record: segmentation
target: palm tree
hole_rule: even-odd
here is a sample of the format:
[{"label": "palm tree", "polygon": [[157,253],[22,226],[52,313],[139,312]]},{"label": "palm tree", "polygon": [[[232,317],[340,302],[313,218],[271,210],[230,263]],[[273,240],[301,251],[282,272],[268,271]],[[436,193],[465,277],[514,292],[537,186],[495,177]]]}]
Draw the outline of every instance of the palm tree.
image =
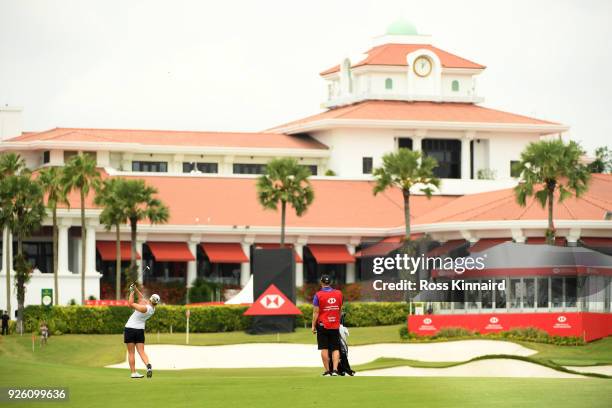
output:
[{"label": "palm tree", "polygon": [[0,211],[0,226],[8,231],[7,238],[4,242],[3,254],[4,268],[6,275],[6,294],[7,298],[6,308],[9,315],[11,314],[11,284],[10,280],[11,268],[10,234],[11,232],[9,223],[11,218],[12,209],[11,193],[8,183],[9,179],[17,175],[26,168],[24,160],[18,154],[12,153],[7,153],[0,156],[0,198],[1,202]]},{"label": "palm tree", "polygon": [[125,180],[121,178],[114,178],[105,180],[95,199],[95,204],[103,207],[100,217],[100,222],[104,225],[107,230],[111,230],[114,226],[116,234],[116,300],[119,300],[121,295],[121,247],[120,226],[127,222],[127,216],[123,205],[119,198],[118,190],[125,184]]},{"label": "palm tree", "polygon": [[373,191],[374,196],[390,188],[399,188],[403,196],[405,228],[405,235],[404,242],[409,242],[411,234],[410,213],[410,204],[411,188],[418,185],[420,191],[430,198],[433,192],[433,188],[439,188],[441,182],[433,173],[434,168],[437,167],[437,161],[431,157],[422,157],[421,152],[402,148],[395,152],[388,153],[383,156],[383,165],[373,171],[373,175],[376,179]]},{"label": "palm tree", "polygon": [[294,158],[280,158],[271,160],[267,165],[265,173],[258,178],[256,184],[259,203],[266,209],[277,210],[280,202],[281,210],[281,231],[280,246],[284,248],[285,238],[286,210],[287,204],[291,205],[294,209],[298,217],[304,214],[314,199],[314,192],[309,180],[311,173],[307,167],[300,165]]},{"label": "palm tree", "polygon": [[33,179],[31,173],[27,170],[23,170],[19,175],[13,176],[8,179],[8,191],[11,195],[10,202],[10,209],[11,211],[9,223],[10,230],[15,233],[17,240],[17,255],[15,265],[16,283],[18,307],[18,323],[21,333],[23,333],[23,316],[25,293],[25,285],[29,279],[31,270],[31,266],[24,256],[23,249],[23,240],[39,229],[46,214],[43,190],[37,180]]},{"label": "palm tree", "polygon": [[61,183],[64,187],[66,194],[74,190],[78,190],[80,194],[81,232],[81,238],[82,242],[81,249],[81,293],[82,303],[85,303],[85,275],[87,263],[86,246],[85,207],[85,199],[92,189],[97,191],[100,181],[100,174],[96,167],[96,161],[94,157],[88,154],[79,154],[72,157],[68,162],[64,168]]},{"label": "palm tree", "polygon": [[147,186],[144,180],[138,179],[121,181],[115,192],[121,205],[122,210],[130,224],[131,238],[130,269],[130,279],[135,282],[138,277],[136,263],[136,253],[137,225],[139,221],[147,220],[152,224],[158,224],[167,222],[169,218],[169,209],[162,201],[155,197],[157,190],[153,187]]},{"label": "palm tree", "polygon": [[53,236],[53,262],[54,284],[54,300],[55,305],[59,305],[58,265],[58,235],[57,208],[59,204],[67,203],[67,198],[65,190],[61,183],[62,171],[61,167],[46,167],[40,171],[38,180],[47,196],[47,206],[52,210]]},{"label": "palm tree", "polygon": [[555,237],[555,230],[553,220],[553,208],[555,191],[558,191],[558,203],[572,196],[580,197],[587,189],[590,176],[587,166],[581,162],[581,158],[585,153],[578,143],[571,141],[566,145],[561,139],[533,142],[521,153],[521,160],[515,165],[514,170],[520,174],[521,180],[515,188],[515,193],[518,203],[522,206],[526,206],[527,197],[534,196],[543,208],[548,206],[548,227],[546,233],[546,242],[554,245]]}]

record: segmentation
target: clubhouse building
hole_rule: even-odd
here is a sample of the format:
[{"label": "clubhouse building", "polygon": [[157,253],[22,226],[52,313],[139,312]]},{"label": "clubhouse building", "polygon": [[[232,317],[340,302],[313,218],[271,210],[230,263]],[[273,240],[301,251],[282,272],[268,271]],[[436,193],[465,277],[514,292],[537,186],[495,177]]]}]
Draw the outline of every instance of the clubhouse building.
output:
[{"label": "clubhouse building", "polygon": [[[197,277],[238,289],[249,281],[252,248],[278,246],[280,213],[262,209],[257,200],[255,182],[271,158],[292,157],[311,170],[316,200],[302,218],[288,212],[286,234],[296,258],[296,287],[316,283],[322,273],[330,274],[338,285],[370,280],[372,274],[362,267],[370,249],[381,244],[398,243],[404,228],[401,192],[390,191],[374,196],[372,170],[382,164],[383,154],[405,147],[436,158],[442,186],[430,200],[416,191],[410,204],[414,234],[427,234],[441,245],[431,250],[440,256],[462,248],[471,254],[509,244],[541,249],[547,224],[546,211],[532,198],[524,208],[515,203],[513,188],[519,181],[511,169],[528,143],[561,135],[569,129],[565,124],[487,108],[478,92],[476,80],[487,67],[434,46],[430,36],[422,35],[408,22],[396,22],[361,56],[341,59],[320,74],[328,89],[323,112],[257,133],[113,129],[56,128],[40,132],[22,132],[20,109],[0,107],[0,152],[18,152],[32,169],[63,165],[72,156],[82,152],[94,155],[104,177],[141,178],[159,191],[159,197],[171,209],[168,223],[159,225],[139,224],[137,240],[140,280],[147,284],[174,284],[188,288]],[[555,273],[556,264],[523,266],[518,262],[511,271],[493,273],[494,279],[507,279],[505,294],[469,294],[448,303],[436,303],[434,311],[447,314],[611,312],[610,268],[600,268],[596,274],[603,290],[581,298],[579,289],[582,272]],[[59,209],[59,268],[61,305],[80,298],[80,249],[84,244],[89,261],[86,282],[87,297],[104,298],[115,282],[115,235],[98,222],[100,211],[89,196],[86,205],[86,241],[81,240],[79,198],[73,193],[69,207]],[[612,252],[612,175],[595,174],[584,197],[568,199],[553,209],[559,246],[580,248],[609,257]],[[27,304],[40,304],[41,288],[53,288],[51,224],[49,219],[39,234],[26,240],[25,249],[35,268],[26,296]],[[122,230],[122,268],[129,264],[129,227]],[[1,289],[0,309],[5,307],[6,293]],[[486,272],[469,279],[490,279]],[[14,241],[4,230],[3,240]],[[3,268],[0,282],[6,281]]]}]

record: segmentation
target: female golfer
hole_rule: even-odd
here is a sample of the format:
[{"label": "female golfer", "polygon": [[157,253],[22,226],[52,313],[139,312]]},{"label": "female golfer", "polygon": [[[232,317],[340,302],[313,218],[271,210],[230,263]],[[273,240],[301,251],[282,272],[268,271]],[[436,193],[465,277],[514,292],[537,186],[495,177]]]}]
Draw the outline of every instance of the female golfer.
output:
[{"label": "female golfer", "polygon": [[[128,304],[134,311],[126,323],[124,330],[124,343],[126,344],[128,352],[128,359],[131,372],[131,378],[143,378],[144,376],[137,372],[135,368],[135,348],[147,368],[147,378],[152,377],[152,367],[144,350],[145,336],[145,322],[155,313],[155,306],[160,302],[160,298],[157,294],[153,294],[148,301],[137,288],[132,284],[129,289],[129,295]],[[137,291],[139,295],[139,303],[134,303],[134,291]]]}]

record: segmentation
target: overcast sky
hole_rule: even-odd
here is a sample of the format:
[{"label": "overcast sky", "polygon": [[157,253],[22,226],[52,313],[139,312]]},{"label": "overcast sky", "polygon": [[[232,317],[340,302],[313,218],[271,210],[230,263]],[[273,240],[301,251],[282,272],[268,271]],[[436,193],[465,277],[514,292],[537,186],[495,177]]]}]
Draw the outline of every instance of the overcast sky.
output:
[{"label": "overcast sky", "polygon": [[54,127],[81,127],[258,131],[317,112],[326,92],[319,72],[339,62],[341,58],[368,50],[372,37],[383,34],[388,24],[400,17],[414,21],[420,33],[432,34],[434,45],[488,67],[478,80],[478,92],[486,98],[483,105],[571,125],[570,135],[590,151],[602,145],[612,146],[612,111],[609,99],[612,95],[612,1],[488,1],[383,1],[315,1],[224,1],[38,0],[0,0],[0,103],[24,107],[24,130],[43,130]]}]

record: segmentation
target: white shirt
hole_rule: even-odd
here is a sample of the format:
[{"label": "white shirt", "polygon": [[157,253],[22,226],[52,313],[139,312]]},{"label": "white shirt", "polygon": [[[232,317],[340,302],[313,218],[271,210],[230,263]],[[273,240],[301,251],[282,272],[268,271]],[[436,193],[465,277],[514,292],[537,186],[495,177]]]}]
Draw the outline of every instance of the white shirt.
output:
[{"label": "white shirt", "polygon": [[132,314],[128,320],[125,326],[126,328],[141,329],[145,329],[145,324],[148,319],[154,314],[155,310],[152,306],[147,304],[146,306],[147,310],[144,314],[136,310]]}]

